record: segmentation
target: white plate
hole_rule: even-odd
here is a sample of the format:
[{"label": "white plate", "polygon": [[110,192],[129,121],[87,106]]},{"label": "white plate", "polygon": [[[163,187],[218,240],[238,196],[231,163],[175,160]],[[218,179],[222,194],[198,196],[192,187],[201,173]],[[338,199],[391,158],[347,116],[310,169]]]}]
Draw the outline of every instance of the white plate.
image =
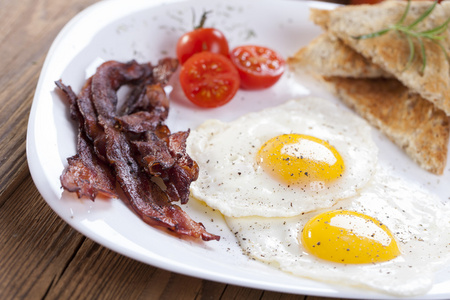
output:
[{"label": "white plate", "polygon": [[[68,157],[75,153],[76,127],[70,120],[67,106],[55,92],[54,81],[60,78],[78,92],[91,68],[103,60],[127,61],[135,59],[141,62],[150,61],[155,63],[164,56],[174,56],[175,45],[179,36],[192,28],[192,11],[198,18],[204,10],[212,10],[208,24],[224,31],[232,47],[243,44],[261,44],[275,49],[285,56],[289,56],[320,33],[320,29],[308,21],[308,11],[310,6],[331,8],[335,5],[317,2],[243,0],[213,1],[209,0],[187,1],[110,0],[100,2],[83,11],[65,26],[52,45],[42,71],[36,91],[29,121],[27,141],[27,152],[30,171],[37,187],[52,209],[74,228],[93,240],[117,252],[148,264],[175,272],[215,281],[261,289],[290,293],[345,298],[389,298],[389,296],[293,277],[251,260],[242,255],[234,236],[229,231],[220,215],[193,201],[184,208],[195,220],[203,222],[210,232],[221,235],[220,242],[195,243],[176,238],[146,225],[118,199],[92,201],[79,199],[62,191],[59,179]],[[234,100],[222,108],[203,110],[192,106],[179,91],[177,81],[173,80],[174,89],[170,96],[172,101],[168,123],[173,132],[194,128],[207,118],[231,120],[245,113],[282,103],[292,98],[311,94],[337,101],[317,85],[306,80],[297,84],[287,72],[273,88],[258,92],[239,91]],[[399,174],[423,185],[448,200],[450,192],[443,182],[450,182],[449,170],[440,178],[423,171],[410,161],[405,155],[375,130],[374,138],[380,149],[380,160]],[[425,299],[450,298],[450,267],[437,274],[436,283]]]}]

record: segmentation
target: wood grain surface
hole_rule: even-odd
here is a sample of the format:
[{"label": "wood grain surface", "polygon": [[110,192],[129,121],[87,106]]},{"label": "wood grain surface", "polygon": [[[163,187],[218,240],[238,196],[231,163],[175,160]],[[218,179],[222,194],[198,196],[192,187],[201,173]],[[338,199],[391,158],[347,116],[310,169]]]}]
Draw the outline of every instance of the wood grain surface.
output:
[{"label": "wood grain surface", "polygon": [[28,169],[25,149],[28,117],[38,78],[46,55],[53,40],[65,24],[79,12],[96,1],[92,0],[67,0],[63,1],[49,0],[0,0],[0,64],[2,73],[0,77],[0,269],[0,299],[299,299],[316,300],[325,298],[278,293],[223,284],[173,273],[144,264],[118,254],[90,240],[73,229],[55,214],[40,195],[32,180]]}]

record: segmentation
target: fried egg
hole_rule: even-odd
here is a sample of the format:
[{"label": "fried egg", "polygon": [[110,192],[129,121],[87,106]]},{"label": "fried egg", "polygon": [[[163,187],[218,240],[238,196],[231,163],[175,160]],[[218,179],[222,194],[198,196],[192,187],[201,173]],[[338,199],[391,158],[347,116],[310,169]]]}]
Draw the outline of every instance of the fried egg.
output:
[{"label": "fried egg", "polygon": [[217,120],[209,120],[191,133],[187,141],[187,151],[200,167],[199,178],[191,184],[191,195],[227,216],[238,217],[244,216],[287,217],[331,206],[339,200],[352,196],[369,181],[373,174],[377,163],[378,150],[371,138],[371,128],[365,121],[344,108],[320,98],[307,97],[289,101],[282,105],[245,115],[228,124]]},{"label": "fried egg", "polygon": [[392,176],[387,171],[380,168],[369,183],[356,195],[341,201],[332,207],[288,218],[245,217],[241,218],[226,217],[227,224],[236,235],[243,250],[249,256],[292,274],[320,281],[384,292],[398,296],[413,296],[426,293],[433,284],[433,275],[439,267],[450,263],[450,205],[442,203],[438,197],[404,180]]}]

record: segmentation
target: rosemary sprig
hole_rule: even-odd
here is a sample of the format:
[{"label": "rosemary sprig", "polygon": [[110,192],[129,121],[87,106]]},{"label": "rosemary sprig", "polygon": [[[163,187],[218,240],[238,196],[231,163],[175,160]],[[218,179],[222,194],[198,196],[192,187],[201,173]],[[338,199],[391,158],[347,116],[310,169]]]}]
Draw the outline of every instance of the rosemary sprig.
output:
[{"label": "rosemary sprig", "polygon": [[404,34],[408,42],[409,48],[409,55],[407,63],[404,70],[406,70],[413,63],[416,53],[416,51],[413,38],[417,40],[422,57],[422,65],[421,72],[423,73],[427,63],[425,47],[423,40],[427,39],[437,44],[441,48],[445,55],[448,61],[449,57],[441,41],[445,39],[445,35],[443,35],[447,29],[448,25],[450,22],[450,17],[442,24],[429,30],[421,31],[416,30],[417,25],[419,24],[430,15],[435,8],[438,2],[437,0],[415,20],[410,25],[405,25],[404,22],[409,12],[411,4],[411,0],[408,0],[406,8],[398,22],[386,28],[376,32],[354,37],[356,39],[367,39],[381,36],[391,31],[397,32],[400,34]]}]

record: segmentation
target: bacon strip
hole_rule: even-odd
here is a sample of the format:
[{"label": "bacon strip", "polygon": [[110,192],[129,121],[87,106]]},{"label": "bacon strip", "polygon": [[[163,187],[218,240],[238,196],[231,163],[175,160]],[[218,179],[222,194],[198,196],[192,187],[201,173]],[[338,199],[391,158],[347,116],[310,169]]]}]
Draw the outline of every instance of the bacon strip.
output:
[{"label": "bacon strip", "polygon": [[136,83],[143,80],[151,74],[151,66],[138,64],[135,60],[128,63],[122,63],[115,61],[108,61],[99,66],[96,72],[92,77],[91,90],[93,103],[98,115],[103,117],[106,122],[110,125],[114,125],[115,121],[117,101],[117,90],[125,84]]},{"label": "bacon strip", "polygon": [[71,118],[77,121],[79,129],[77,143],[77,154],[68,159],[68,164],[60,178],[63,188],[71,192],[76,192],[78,197],[87,197],[93,200],[100,194],[106,197],[118,197],[115,188],[115,179],[111,172],[110,167],[103,162],[96,156],[93,148],[85,134],[83,127],[83,117],[77,104],[77,97],[70,87],[66,86],[60,81],[55,83],[64,93],[69,101]]},{"label": "bacon strip", "polygon": [[[169,103],[162,86],[166,84],[178,65],[175,59],[163,59],[156,67],[149,64],[139,64],[134,61],[123,63],[112,61],[102,64],[97,71],[86,83],[77,97],[70,88],[60,82],[56,83],[69,99],[71,117],[79,122],[79,132],[77,154],[68,159],[69,165],[61,177],[62,186],[67,190],[77,192],[78,197],[87,196],[93,200],[100,193],[114,192],[115,179],[125,194],[127,204],[149,225],[167,228],[181,235],[186,235],[205,240],[220,240],[219,236],[208,233],[202,224],[194,221],[178,206],[170,202],[179,201],[184,205],[189,199],[189,184],[198,177],[198,166],[187,154],[185,148],[189,131],[171,134],[164,122],[168,115]],[[117,90],[124,85],[130,85],[133,89],[123,106],[117,114]],[[161,178],[165,185],[164,190],[152,180],[154,176]]]},{"label": "bacon strip", "polygon": [[134,141],[133,144],[138,152],[136,156],[139,163],[152,175],[162,178],[166,186],[166,192],[171,202],[179,201],[183,204],[187,203],[189,199],[189,185],[198,178],[198,166],[194,160],[186,153],[186,141],[190,131],[184,131],[171,134],[168,128],[164,126],[159,126],[155,132],[147,132],[146,141]]},{"label": "bacon strip", "polygon": [[151,85],[147,85],[136,100],[129,104],[130,106],[126,109],[123,110],[129,113],[116,118],[123,130],[136,133],[140,133],[150,131],[154,131],[156,127],[160,124],[167,118],[169,110],[169,102],[164,90],[160,84],[153,84]]},{"label": "bacon strip", "polygon": [[109,166],[105,164],[96,157],[92,148],[82,132],[80,132],[78,137],[77,150],[77,154],[67,159],[69,164],[64,171],[60,178],[61,183],[64,188],[71,192],[76,192],[79,198],[86,197],[94,200],[99,194],[106,197],[118,197],[115,188],[115,179],[112,175]]},{"label": "bacon strip", "polygon": [[191,236],[197,238],[201,238],[206,241],[213,240],[219,240],[218,236],[208,233],[202,224],[194,221],[178,206],[170,204],[166,194],[150,178],[140,167],[131,155],[131,149],[124,135],[113,127],[105,126],[105,130],[107,138],[107,155],[115,169],[119,183],[128,199],[129,203],[136,213],[147,223],[154,226],[159,226],[167,228],[179,234]]},{"label": "bacon strip", "polygon": [[176,156],[176,163],[172,168],[167,171],[167,180],[163,181],[166,183],[168,193],[171,199],[178,198],[182,204],[187,203],[189,198],[189,187],[192,181],[195,181],[198,177],[199,173],[198,164],[186,153],[186,141],[189,135],[189,131],[185,132],[179,132],[169,136],[168,143],[169,150],[174,158]]}]

